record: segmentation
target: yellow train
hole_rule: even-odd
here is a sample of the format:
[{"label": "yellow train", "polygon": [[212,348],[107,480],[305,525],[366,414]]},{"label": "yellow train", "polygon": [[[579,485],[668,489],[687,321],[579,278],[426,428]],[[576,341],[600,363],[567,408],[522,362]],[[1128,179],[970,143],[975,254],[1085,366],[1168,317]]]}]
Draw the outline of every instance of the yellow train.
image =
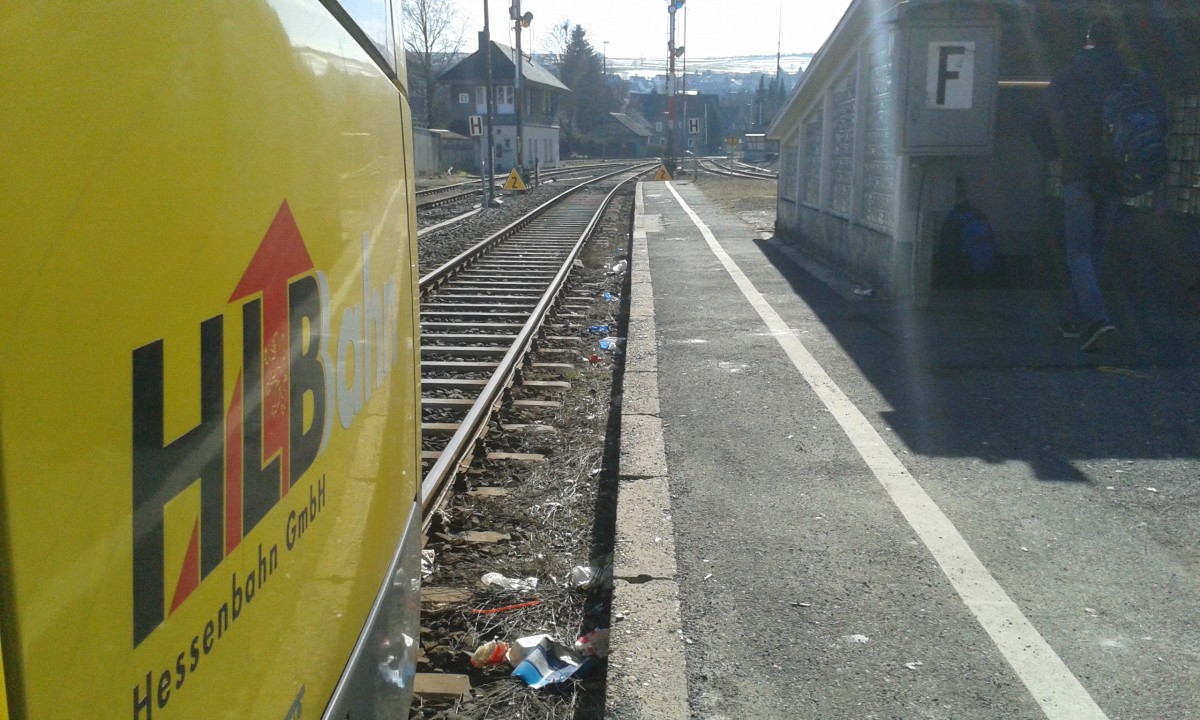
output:
[{"label": "yellow train", "polygon": [[72,718],[402,718],[411,696],[419,595],[419,388],[414,173],[397,0],[239,0],[235,2],[10,2],[0,4],[0,474],[0,716],[34,720]]}]

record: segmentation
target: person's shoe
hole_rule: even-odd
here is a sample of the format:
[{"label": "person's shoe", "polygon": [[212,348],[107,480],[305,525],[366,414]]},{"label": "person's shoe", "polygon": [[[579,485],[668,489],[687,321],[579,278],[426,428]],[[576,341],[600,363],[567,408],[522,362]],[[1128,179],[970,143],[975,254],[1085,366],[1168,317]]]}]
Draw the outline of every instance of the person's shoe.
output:
[{"label": "person's shoe", "polygon": [[1116,332],[1116,328],[1106,320],[1092,323],[1085,328],[1080,336],[1086,338],[1079,349],[1083,351],[1097,350],[1101,347],[1103,338]]},{"label": "person's shoe", "polygon": [[1062,320],[1058,326],[1061,333],[1064,338],[1072,339],[1081,337],[1085,328],[1084,324],[1070,320]]}]

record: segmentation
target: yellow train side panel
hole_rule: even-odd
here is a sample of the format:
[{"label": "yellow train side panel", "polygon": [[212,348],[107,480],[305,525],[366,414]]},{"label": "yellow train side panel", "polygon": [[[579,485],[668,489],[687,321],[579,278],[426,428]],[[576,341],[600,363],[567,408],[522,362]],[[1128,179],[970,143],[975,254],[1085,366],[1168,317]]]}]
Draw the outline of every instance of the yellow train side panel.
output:
[{"label": "yellow train side panel", "polygon": [[8,720],[9,718],[7,693],[4,675],[2,650],[0,650],[0,720]]},{"label": "yellow train side panel", "polygon": [[344,669],[414,508],[419,486],[415,230],[409,117],[402,94],[317,0],[250,0],[230,3],[6,3],[0,10],[0,86],[6,89],[0,126],[0,402],[1,628],[9,705],[16,718],[283,718],[303,705],[305,718],[319,715]]}]

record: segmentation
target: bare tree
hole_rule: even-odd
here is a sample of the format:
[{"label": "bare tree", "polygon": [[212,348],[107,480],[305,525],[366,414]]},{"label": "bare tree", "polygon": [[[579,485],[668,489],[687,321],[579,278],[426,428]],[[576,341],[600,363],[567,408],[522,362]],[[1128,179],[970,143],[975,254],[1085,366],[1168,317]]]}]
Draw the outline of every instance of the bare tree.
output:
[{"label": "bare tree", "polygon": [[542,53],[549,56],[550,64],[556,68],[561,66],[571,44],[572,36],[572,28],[568,19],[563,19],[562,21],[551,26],[547,35],[542,38],[539,43],[539,48]]},{"label": "bare tree", "polygon": [[444,120],[449,111],[440,112],[435,100],[436,77],[462,48],[465,25],[461,20],[454,0],[405,0],[403,6],[404,40],[410,87],[410,99],[415,121],[428,127],[436,121]]}]

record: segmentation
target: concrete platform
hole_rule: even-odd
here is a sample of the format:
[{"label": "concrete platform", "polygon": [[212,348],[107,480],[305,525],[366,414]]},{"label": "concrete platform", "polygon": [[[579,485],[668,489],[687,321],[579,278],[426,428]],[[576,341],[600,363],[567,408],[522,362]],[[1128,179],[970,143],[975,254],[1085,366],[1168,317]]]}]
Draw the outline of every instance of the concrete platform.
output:
[{"label": "concrete platform", "polygon": [[[624,395],[607,712],[613,718],[1049,717],[1053,718],[1186,717],[1200,674],[1200,661],[1162,637],[1195,637],[1200,533],[1188,520],[1200,506],[1192,485],[1200,468],[1195,399],[1200,393],[1200,322],[1193,316],[1135,307],[1119,323],[1122,333],[1100,353],[1084,353],[1056,334],[1059,301],[1052,291],[961,291],[936,293],[925,309],[854,292],[863,289],[714,207],[695,185],[645,182],[639,189],[634,234]],[[1143,646],[1115,657],[1106,637],[1144,637]],[[1154,500],[1169,493],[1177,504],[1145,505],[1152,484]],[[1129,534],[1137,520],[1159,533]],[[1091,621],[1105,612],[1103,630]]]}]

